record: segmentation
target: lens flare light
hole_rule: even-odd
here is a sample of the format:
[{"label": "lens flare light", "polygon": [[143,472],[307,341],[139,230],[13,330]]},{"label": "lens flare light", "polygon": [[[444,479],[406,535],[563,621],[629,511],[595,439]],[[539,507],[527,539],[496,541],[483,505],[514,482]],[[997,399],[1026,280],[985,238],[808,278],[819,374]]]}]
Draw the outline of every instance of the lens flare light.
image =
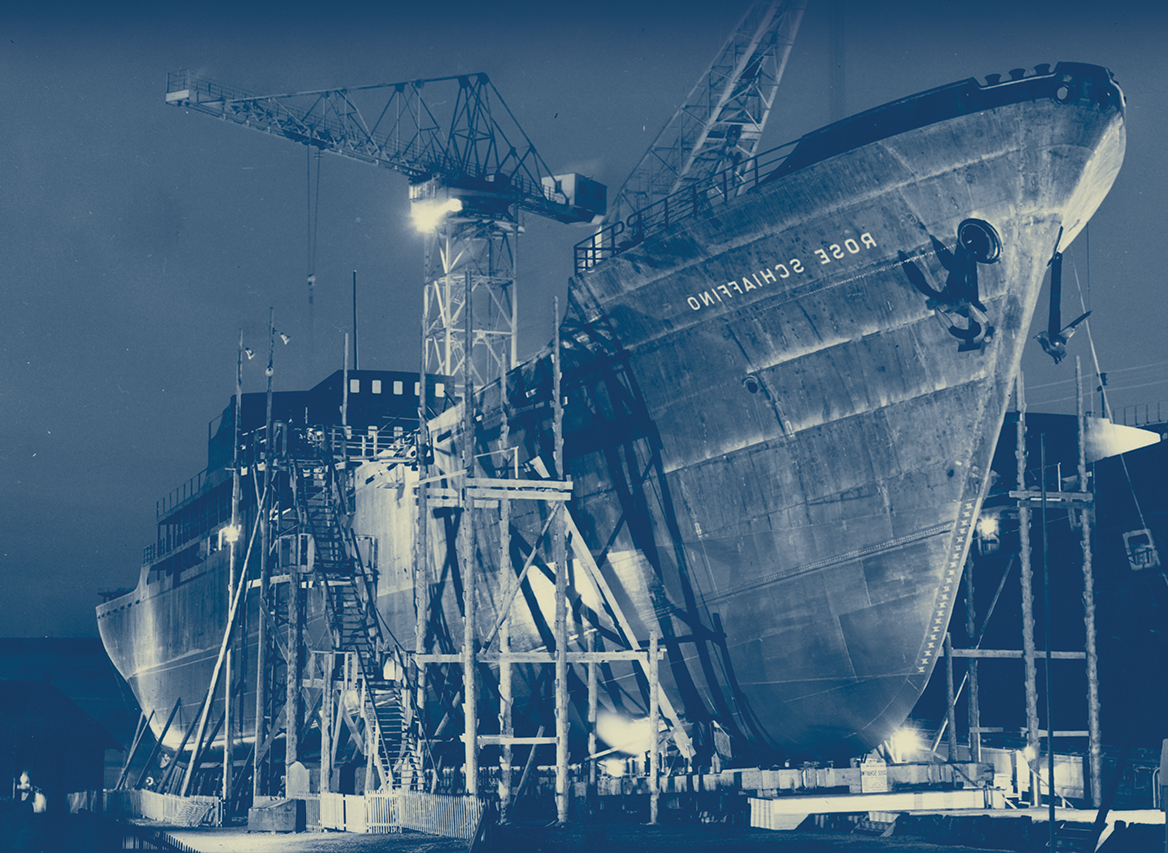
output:
[{"label": "lens flare light", "polygon": [[633,755],[646,752],[651,748],[652,742],[649,720],[645,718],[634,719],[610,712],[600,712],[597,721],[597,733],[603,741],[611,747],[624,753]]},{"label": "lens flare light", "polygon": [[923,743],[918,731],[909,727],[905,727],[898,730],[889,741],[889,746],[894,762],[901,763],[912,761],[923,748]]},{"label": "lens flare light", "polygon": [[411,217],[416,230],[423,233],[430,233],[437,229],[447,214],[462,211],[463,205],[459,198],[449,198],[444,200],[432,199],[426,199],[413,202],[411,206]]}]

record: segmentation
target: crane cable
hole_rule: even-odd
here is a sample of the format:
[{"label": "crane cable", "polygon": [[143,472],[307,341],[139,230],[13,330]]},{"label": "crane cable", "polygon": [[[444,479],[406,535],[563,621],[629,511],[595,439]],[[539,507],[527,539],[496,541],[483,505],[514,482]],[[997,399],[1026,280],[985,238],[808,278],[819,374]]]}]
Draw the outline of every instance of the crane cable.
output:
[{"label": "crane cable", "polygon": [[309,358],[314,354],[314,292],[316,281],[315,269],[317,248],[321,161],[321,150],[316,148],[316,177],[314,186],[312,176],[312,147],[307,147],[306,176],[307,256],[308,320],[308,340]]},{"label": "crane cable", "polygon": [[306,163],[307,217],[307,268],[308,300],[310,307],[314,301],[315,271],[318,223],[321,151],[316,149],[316,179],[314,188],[312,178],[312,147],[306,147],[307,156]]}]

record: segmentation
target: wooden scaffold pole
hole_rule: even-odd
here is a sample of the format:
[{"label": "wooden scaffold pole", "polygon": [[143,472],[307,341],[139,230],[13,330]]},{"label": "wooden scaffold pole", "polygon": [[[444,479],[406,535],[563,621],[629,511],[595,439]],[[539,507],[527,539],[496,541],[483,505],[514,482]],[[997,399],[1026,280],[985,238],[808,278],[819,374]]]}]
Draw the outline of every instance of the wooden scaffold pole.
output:
[{"label": "wooden scaffold pole", "polygon": [[[239,334],[233,421],[232,479],[231,514],[228,531],[229,561],[227,600],[229,610],[239,568],[237,564],[237,550],[240,531],[239,510],[241,495],[240,444],[241,436],[242,368],[244,356],[243,329]],[[222,784],[222,796],[226,813],[230,813],[230,799],[233,788],[233,728],[237,723],[232,712],[235,692],[234,688],[236,677],[233,666],[234,625],[228,627],[228,638],[224,662],[225,695],[224,726],[224,758]]]},{"label": "wooden scaffold pole", "polygon": [[[568,821],[568,729],[567,606],[566,523],[567,506],[557,504],[552,511],[556,516],[552,538],[555,569],[555,704],[556,739],[556,770],[555,793],[558,823],[562,825]],[[555,325],[553,359],[554,465],[556,478],[565,479],[563,452],[563,402],[561,386],[561,346],[559,328],[558,296],[554,301],[553,321]]]},{"label": "wooden scaffold pole", "polygon": [[948,759],[951,764],[959,760],[957,745],[956,718],[956,698],[954,685],[953,652],[950,633],[946,632],[943,645],[945,660],[947,707]]},{"label": "wooden scaffold pole", "polygon": [[337,734],[335,730],[333,704],[334,694],[332,677],[333,673],[333,651],[314,652],[312,669],[315,674],[316,663],[320,663],[322,691],[323,690],[320,713],[321,752],[320,791],[328,793],[332,793],[334,746]]},{"label": "wooden scaffold pole", "polygon": [[[1085,503],[1079,510],[1079,517],[1083,563],[1082,567],[1084,586],[1083,598],[1085,630],[1085,644],[1088,691],[1088,758],[1090,795],[1093,806],[1098,809],[1101,805],[1102,768],[1097,646],[1096,641],[1095,606],[1091,538],[1092,512]],[[1081,360],[1076,356],[1076,374],[1078,437],[1078,460],[1079,492],[1094,491],[1089,487],[1086,457],[1086,422],[1082,389]]]},{"label": "wooden scaffold pole", "polygon": [[[980,700],[979,701],[978,658],[970,658],[968,662],[967,676],[969,684],[968,715],[970,760],[976,763],[981,763]],[[964,575],[966,598],[966,636],[970,643],[979,642],[977,634],[973,574],[973,558],[969,555]]]},{"label": "wooden scaffold pole", "polygon": [[654,825],[658,823],[659,796],[659,738],[658,734],[659,722],[659,632],[655,626],[651,631],[649,645],[649,723],[650,743],[648,779],[650,798],[650,824]]},{"label": "wooden scaffold pole", "polygon": [[268,793],[265,769],[268,762],[259,747],[267,737],[267,729],[270,718],[268,687],[269,676],[267,663],[270,592],[269,588],[270,572],[270,521],[268,511],[272,461],[272,387],[274,344],[274,309],[270,309],[269,334],[269,357],[266,370],[267,382],[264,446],[264,483],[262,499],[257,508],[261,539],[257,618],[257,659],[255,679],[256,694],[255,735],[256,747],[253,752],[253,800]]},{"label": "wooden scaffold pole", "polygon": [[[597,770],[597,736],[596,732],[598,705],[598,662],[594,658],[587,663],[588,708],[587,712],[588,734],[588,781],[587,794],[590,807],[596,805],[598,775]],[[597,651],[598,631],[594,629],[590,631],[588,649],[594,656]]]},{"label": "wooden scaffold pole", "polygon": [[[499,690],[500,696],[499,719],[499,730],[504,739],[500,759],[499,807],[501,823],[509,820],[512,801],[512,774],[513,746],[506,738],[514,736],[513,719],[512,667],[509,660],[511,615],[508,602],[499,630]],[[510,551],[511,500],[500,500],[499,541],[501,576],[510,576],[511,559]],[[510,454],[509,407],[507,385],[507,374],[510,367],[509,351],[504,350],[500,382],[500,401],[502,416],[500,447],[504,454]],[[502,466],[507,467],[507,455]]]},{"label": "wooden scaffold pole", "polygon": [[[1036,657],[1034,636],[1035,628],[1033,608],[1033,578],[1030,541],[1031,511],[1027,501],[1019,501],[1020,572],[1025,690],[1029,784],[1033,805],[1041,804],[1041,794],[1038,775],[1035,769],[1039,748],[1039,727],[1037,703]],[[1027,490],[1025,478],[1027,462],[1026,439],[1026,407],[1023,375],[1020,370],[1016,382],[1018,417],[1016,448],[1018,491],[1023,492]]]},{"label": "wooden scaffold pole", "polygon": [[427,481],[430,475],[430,450],[427,424],[426,321],[424,312],[421,327],[422,356],[419,372],[419,390],[418,427],[416,435],[416,457],[418,461],[418,483],[416,491],[417,515],[414,551],[412,559],[415,618],[415,627],[413,665],[414,689],[412,730],[414,737],[413,769],[417,777],[412,783],[416,790],[424,789],[427,671],[425,664],[419,662],[418,656],[429,651],[429,635],[430,585],[428,532],[429,528],[429,514]]},{"label": "wooden scaffold pole", "polygon": [[464,629],[462,654],[465,756],[465,790],[469,796],[478,796],[478,741],[476,635],[476,584],[477,568],[475,564],[474,499],[470,486],[474,473],[474,393],[471,366],[473,331],[472,316],[472,278],[469,269],[465,274],[465,346],[463,362],[464,420],[462,441],[464,473],[462,491],[462,514],[459,524],[460,544],[458,550],[464,597]]}]

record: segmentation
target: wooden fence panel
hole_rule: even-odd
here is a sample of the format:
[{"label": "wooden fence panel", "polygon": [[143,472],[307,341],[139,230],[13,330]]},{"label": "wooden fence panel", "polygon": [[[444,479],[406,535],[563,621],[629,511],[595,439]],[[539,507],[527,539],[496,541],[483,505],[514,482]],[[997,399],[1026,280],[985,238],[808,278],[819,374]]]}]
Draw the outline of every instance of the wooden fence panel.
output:
[{"label": "wooden fence panel", "polygon": [[359,795],[344,795],[344,807],[345,829],[348,832],[363,834],[367,832],[366,805],[366,797]]},{"label": "wooden fence panel", "polygon": [[320,797],[320,825],[322,829],[329,829],[341,831],[345,830],[345,796],[337,793],[321,792]]}]

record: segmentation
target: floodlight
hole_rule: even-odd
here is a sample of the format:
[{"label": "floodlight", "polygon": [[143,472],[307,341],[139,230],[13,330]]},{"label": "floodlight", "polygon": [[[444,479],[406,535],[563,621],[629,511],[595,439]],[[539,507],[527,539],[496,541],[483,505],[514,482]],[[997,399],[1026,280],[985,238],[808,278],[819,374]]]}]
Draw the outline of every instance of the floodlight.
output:
[{"label": "floodlight", "polygon": [[459,198],[449,198],[445,200],[427,199],[413,202],[411,206],[411,217],[417,231],[424,233],[430,233],[437,229],[445,216],[449,213],[461,211],[464,206]]},{"label": "floodlight", "polygon": [[994,513],[985,513],[980,515],[977,524],[977,531],[980,536],[985,539],[991,539],[997,536],[1000,528],[1000,524],[998,515]]},{"label": "floodlight", "polygon": [[924,747],[919,732],[915,729],[907,726],[899,729],[895,732],[890,740],[890,747],[894,760],[899,763],[913,758]]}]

